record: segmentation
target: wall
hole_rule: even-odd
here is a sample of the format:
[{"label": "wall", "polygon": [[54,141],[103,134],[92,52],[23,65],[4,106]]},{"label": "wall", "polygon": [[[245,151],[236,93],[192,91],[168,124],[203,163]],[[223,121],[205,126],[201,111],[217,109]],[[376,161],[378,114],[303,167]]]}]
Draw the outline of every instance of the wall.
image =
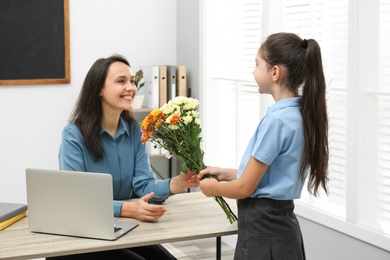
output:
[{"label": "wall", "polygon": [[127,57],[133,67],[150,64],[176,64],[176,0],[149,0],[145,1],[129,0],[86,0],[80,1],[70,0],[70,41],[71,63],[71,83],[64,85],[50,85],[10,86],[0,87],[0,120],[1,124],[0,137],[0,201],[26,203],[25,172],[26,167],[57,169],[58,165],[57,155],[61,136],[61,132],[66,123],[78,96],[82,82],[87,71],[97,58],[106,57],[115,53],[119,53]]},{"label": "wall", "polygon": [[298,216],[304,240],[307,259],[324,260],[365,260],[369,259],[378,260],[386,260],[390,259],[390,252],[387,251],[370,244],[364,242],[332,229],[304,218]]},{"label": "wall", "polygon": [[178,21],[177,26],[177,60],[178,64],[185,64],[187,67],[187,74],[188,86],[190,89],[190,95],[195,98],[199,99],[201,87],[200,84],[200,61],[201,57],[200,52],[200,20],[199,22],[200,1],[186,0],[177,0],[177,17]]}]

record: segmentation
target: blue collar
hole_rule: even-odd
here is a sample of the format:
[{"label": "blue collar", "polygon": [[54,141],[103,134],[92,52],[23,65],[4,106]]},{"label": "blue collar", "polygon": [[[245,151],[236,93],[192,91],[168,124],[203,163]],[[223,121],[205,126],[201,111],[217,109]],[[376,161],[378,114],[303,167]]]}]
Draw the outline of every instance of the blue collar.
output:
[{"label": "blue collar", "polygon": [[277,102],[270,107],[269,108],[267,112],[267,114],[271,113],[277,110],[287,107],[300,107],[301,105],[301,97],[292,97],[294,98],[289,98],[283,99]]}]

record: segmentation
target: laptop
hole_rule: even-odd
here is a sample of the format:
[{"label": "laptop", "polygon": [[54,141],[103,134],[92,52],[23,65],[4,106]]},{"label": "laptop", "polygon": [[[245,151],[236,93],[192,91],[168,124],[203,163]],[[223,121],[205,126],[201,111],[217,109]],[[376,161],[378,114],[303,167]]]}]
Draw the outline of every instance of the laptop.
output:
[{"label": "laptop", "polygon": [[30,231],[35,232],[73,236],[109,240],[115,240],[136,227],[137,223],[116,220],[113,216],[113,197],[112,178],[111,174],[99,173],[56,170],[37,169],[27,168],[26,173],[27,199],[28,211],[28,224]]}]

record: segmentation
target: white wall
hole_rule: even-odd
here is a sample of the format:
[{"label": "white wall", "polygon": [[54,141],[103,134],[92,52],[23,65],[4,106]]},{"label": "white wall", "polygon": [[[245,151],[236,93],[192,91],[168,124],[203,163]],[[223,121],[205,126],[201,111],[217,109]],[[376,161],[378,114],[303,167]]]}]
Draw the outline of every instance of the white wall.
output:
[{"label": "white wall", "polygon": [[306,254],[307,260],[365,260],[369,259],[376,260],[390,260],[390,252],[377,247],[335,230],[301,217],[298,217],[300,224],[304,240]]},{"label": "white wall", "polygon": [[58,169],[57,155],[60,142],[61,131],[66,124],[78,96],[86,72],[97,58],[104,57],[117,53],[124,55],[130,62],[133,67],[150,64],[176,64],[176,0],[147,0],[143,1],[131,0],[114,0],[110,1],[102,0],[70,0],[70,42],[71,64],[71,84],[61,85],[4,86],[0,88],[0,201],[26,203],[25,178],[25,169],[29,167],[50,168]]},{"label": "white wall", "polygon": [[[177,17],[178,21],[177,26],[177,60],[178,64],[184,64],[187,68],[187,81],[191,96],[198,99],[200,98],[200,65],[201,56],[200,53],[200,25],[199,8],[200,2],[192,0],[177,0]],[[201,112],[202,103],[199,109]]]}]

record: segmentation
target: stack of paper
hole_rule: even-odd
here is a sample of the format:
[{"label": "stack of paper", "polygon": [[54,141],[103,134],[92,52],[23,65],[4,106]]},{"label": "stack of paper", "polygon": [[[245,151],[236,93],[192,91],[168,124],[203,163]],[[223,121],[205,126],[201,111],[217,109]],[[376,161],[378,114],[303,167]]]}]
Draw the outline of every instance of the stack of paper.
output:
[{"label": "stack of paper", "polygon": [[26,204],[9,203],[1,202],[0,203],[0,231],[4,229],[14,223],[26,216],[27,206]]}]

